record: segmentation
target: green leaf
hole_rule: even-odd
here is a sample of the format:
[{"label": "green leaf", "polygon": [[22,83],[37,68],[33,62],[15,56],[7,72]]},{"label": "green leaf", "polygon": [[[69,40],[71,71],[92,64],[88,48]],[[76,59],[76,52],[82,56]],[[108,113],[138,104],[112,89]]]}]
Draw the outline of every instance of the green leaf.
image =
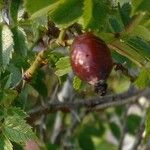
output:
[{"label": "green leaf", "polygon": [[5,111],[3,107],[0,107],[0,121],[2,121],[5,117]]},{"label": "green leaf", "polygon": [[113,31],[113,32],[118,33],[122,31],[123,29],[123,25],[119,22],[118,17],[114,16],[113,16],[109,18],[109,20],[111,27]]},{"label": "green leaf", "polygon": [[108,142],[109,141],[102,140],[100,143],[95,146],[95,150],[110,150],[111,147],[111,150],[117,150],[117,149],[116,145],[114,145]]},{"label": "green leaf", "polygon": [[1,133],[0,138],[0,150],[13,150],[13,145],[12,144],[7,137],[4,137]]},{"label": "green leaf", "polygon": [[129,22],[131,19],[130,14],[131,16],[131,5],[129,3],[125,3],[125,5],[124,3],[122,7],[119,7],[119,10],[122,21],[125,26],[126,26],[130,23]]},{"label": "green leaf", "polygon": [[83,20],[82,24],[84,28],[86,28],[94,30],[101,30],[106,26],[108,14],[109,12],[109,3],[105,0],[100,0],[102,1],[96,0],[84,0],[83,14],[82,18]]},{"label": "green leaf", "polygon": [[82,6],[83,4],[81,0],[62,0],[62,3],[58,5],[60,6],[58,7],[52,11],[49,12],[49,14],[51,18],[54,22],[55,23],[61,28],[65,28],[71,25],[76,22],[78,18],[82,15]]},{"label": "green leaf", "polygon": [[24,30],[18,27],[15,27],[11,29],[11,30],[13,34],[14,46],[14,50],[16,54],[22,56],[20,57],[25,57],[27,54],[27,41],[25,33],[22,31]]},{"label": "green leaf", "polygon": [[48,93],[48,92],[45,82],[44,83],[45,76],[44,72],[43,72],[40,70],[38,70],[38,71],[34,76],[32,80],[31,84],[34,88],[35,89],[39,92],[38,93],[44,97],[46,97]]},{"label": "green leaf", "polygon": [[130,37],[125,41],[127,45],[128,45],[132,48],[144,58],[145,58],[145,64],[147,59],[147,61],[150,61],[150,44],[143,39],[139,37]]},{"label": "green leaf", "polygon": [[150,12],[150,5],[149,0],[132,0],[132,4],[133,10],[134,13],[138,11],[146,11]]},{"label": "green leaf", "polygon": [[139,26],[136,26],[133,30],[131,34],[134,36],[142,37],[144,39],[148,41],[150,41],[150,30],[147,28],[141,25],[137,25]]},{"label": "green leaf", "polygon": [[113,122],[112,122],[109,124],[110,126],[111,131],[116,138],[117,139],[119,140],[120,138],[121,133],[120,130],[119,126],[115,123]]},{"label": "green leaf", "polygon": [[26,112],[24,112],[21,108],[17,107],[11,107],[7,109],[7,112],[8,116],[17,116],[23,119],[24,118],[26,118],[28,116]]},{"label": "green leaf", "polygon": [[85,28],[88,26],[93,16],[93,0],[84,0],[83,14],[83,24]]},{"label": "green leaf", "polygon": [[89,135],[87,136],[84,134],[82,134],[80,135],[78,141],[79,139],[79,144],[81,148],[81,149],[86,150],[94,150],[94,144]]},{"label": "green leaf", "polygon": [[19,7],[22,1],[23,0],[14,0],[16,1],[12,0],[11,0],[10,9],[10,14],[12,19],[14,23],[17,23],[18,13]]},{"label": "green leaf", "polygon": [[37,0],[25,0],[25,6],[27,10],[31,15],[31,19],[39,17],[45,15],[47,15],[48,12],[53,10],[57,8],[57,6],[59,6],[62,2],[62,0],[61,1],[59,0],[43,0],[45,1]]},{"label": "green leaf", "polygon": [[126,57],[132,61],[136,64],[141,67],[145,65],[147,63],[146,59],[142,56],[141,55],[138,51],[135,50],[137,49],[134,49],[125,43],[125,40],[117,40],[112,43],[112,44],[115,48],[116,52]]},{"label": "green leaf", "polygon": [[6,76],[3,78],[2,79],[0,83],[1,83],[1,88],[4,89],[8,89],[10,87],[11,83],[11,74],[6,75],[5,73]]},{"label": "green leaf", "polygon": [[132,63],[128,58],[123,56],[124,55],[121,55],[115,51],[112,51],[112,56],[115,61],[116,62],[122,64],[124,64],[125,63],[127,67],[130,67]]},{"label": "green leaf", "polygon": [[59,0],[43,0],[45,1],[37,0],[24,0],[25,6],[28,12],[32,15],[38,11],[42,9],[44,9],[50,5],[51,5]]},{"label": "green leaf", "polygon": [[12,34],[9,28],[7,27],[9,26],[4,25],[2,31],[2,42],[1,40],[2,46],[0,48],[1,48],[0,51],[1,54],[0,55],[2,59],[2,67],[5,69],[7,65],[8,65],[10,60],[12,56],[13,50],[13,41]]},{"label": "green leaf", "polygon": [[55,67],[56,62],[62,57],[65,56],[63,54],[58,52],[52,51],[51,52],[47,57],[48,60],[51,66],[51,67]]},{"label": "green leaf", "polygon": [[68,56],[60,58],[58,62],[56,64],[56,70],[55,74],[58,76],[62,76],[70,72],[71,70],[70,62],[70,58],[71,57]]},{"label": "green leaf", "polygon": [[128,116],[127,119],[127,124],[126,125],[129,133],[133,135],[134,134],[135,134],[139,126],[141,121],[141,117],[137,115],[132,114]]},{"label": "green leaf", "polygon": [[6,107],[8,107],[14,100],[17,96],[18,95],[17,91],[10,89],[4,89],[1,94],[1,96],[0,103],[4,105]]},{"label": "green leaf", "polygon": [[149,68],[143,68],[140,73],[138,77],[134,83],[136,85],[140,88],[144,88],[148,86],[149,86],[150,82],[150,72]]},{"label": "green leaf", "polygon": [[73,80],[73,86],[75,90],[79,90],[81,87],[82,82],[76,75]]},{"label": "green leaf", "polygon": [[10,77],[11,75],[11,85],[12,87],[16,85],[22,78],[22,74],[19,67],[18,68],[12,63],[10,64],[9,65],[7,69],[11,72]]},{"label": "green leaf", "polygon": [[145,123],[146,135],[148,138],[150,135],[150,107],[147,112],[146,121]]},{"label": "green leaf", "polygon": [[24,121],[26,120],[23,120],[23,118],[16,116],[9,116],[5,118],[3,130],[4,134],[12,141],[18,143],[22,143],[22,144],[24,143],[25,144],[28,140],[35,139],[35,135],[32,130],[30,126]]}]

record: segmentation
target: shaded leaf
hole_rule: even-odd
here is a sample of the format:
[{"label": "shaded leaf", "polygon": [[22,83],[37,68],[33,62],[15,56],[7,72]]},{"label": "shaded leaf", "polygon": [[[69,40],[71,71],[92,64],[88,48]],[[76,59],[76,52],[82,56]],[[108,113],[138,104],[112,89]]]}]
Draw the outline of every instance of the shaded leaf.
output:
[{"label": "shaded leaf", "polygon": [[39,70],[38,70],[36,74],[34,76],[32,80],[31,84],[34,88],[35,89],[39,92],[38,93],[44,97],[46,97],[48,93],[48,92],[45,82],[44,84],[45,75],[43,71]]},{"label": "shaded leaf", "polygon": [[126,121],[127,124],[126,125],[127,129],[130,134],[135,134],[139,126],[141,121],[141,117],[137,115],[132,114],[128,116],[127,119],[127,123]]},{"label": "shaded leaf", "polygon": [[115,16],[111,16],[109,19],[110,24],[113,31],[113,32],[118,33],[122,31],[123,29],[123,24],[117,19],[119,18]]},{"label": "shaded leaf", "polygon": [[100,143],[95,146],[95,150],[110,150],[111,147],[111,150],[117,150],[117,147],[116,146],[112,144],[107,141],[102,140]]},{"label": "shaded leaf", "polygon": [[148,60],[146,61],[150,61],[150,44],[143,39],[139,37],[129,37],[125,42],[131,47],[144,58]]},{"label": "shaded leaf", "polygon": [[116,138],[117,139],[119,140],[121,135],[120,129],[118,125],[116,123],[112,122],[109,124],[111,131]]},{"label": "shaded leaf", "polygon": [[18,13],[19,7],[22,1],[23,0],[14,0],[16,1],[12,0],[11,0],[10,9],[10,14],[12,19],[14,23],[17,23]]},{"label": "shaded leaf", "polygon": [[87,150],[94,150],[94,144],[91,139],[91,138],[83,134],[80,135],[78,141],[79,139],[79,146],[82,148],[80,149]]},{"label": "shaded leaf", "polygon": [[[5,77],[1,79],[0,84],[1,84],[1,88],[4,89],[8,89],[10,87],[11,83],[11,74],[7,74],[9,75],[5,74]],[[1,75],[1,77],[2,77],[2,76]]]},{"label": "shaded leaf", "polygon": [[88,28],[94,30],[102,30],[105,26],[107,22],[107,19],[109,11],[109,2],[108,4],[106,0],[100,0],[102,1],[96,0],[84,0],[83,15],[83,22],[82,24],[84,28]]},{"label": "shaded leaf", "polygon": [[133,12],[142,11],[146,11],[150,12],[150,5],[149,0],[132,0],[132,2]]},{"label": "shaded leaf", "polygon": [[12,141],[18,143],[24,143],[31,139],[34,139],[35,138],[35,134],[33,132],[31,128],[21,117],[15,116],[11,117],[13,116],[8,116],[7,118],[6,116],[4,123],[4,127],[3,131],[6,136]]},{"label": "shaded leaf", "polygon": [[125,26],[126,26],[130,23],[129,22],[131,19],[130,14],[131,16],[131,5],[129,3],[125,3],[125,4],[122,5],[124,6],[119,7],[119,10],[122,21]]},{"label": "shaded leaf", "polygon": [[27,42],[25,33],[22,31],[24,30],[18,27],[15,27],[11,29],[11,30],[13,34],[14,46],[14,50],[16,53],[16,54],[21,56],[24,57],[27,55]]},{"label": "shaded leaf", "polygon": [[17,96],[18,94],[16,90],[8,89],[4,89],[1,94],[1,96],[0,103],[4,105],[6,107],[8,107],[14,100]]},{"label": "shaded leaf", "polygon": [[49,12],[49,14],[51,18],[54,22],[55,23],[61,28],[65,28],[71,25],[76,22],[78,18],[82,15],[82,5],[83,5],[81,0],[62,0],[62,4],[61,2],[58,7],[52,11]]}]

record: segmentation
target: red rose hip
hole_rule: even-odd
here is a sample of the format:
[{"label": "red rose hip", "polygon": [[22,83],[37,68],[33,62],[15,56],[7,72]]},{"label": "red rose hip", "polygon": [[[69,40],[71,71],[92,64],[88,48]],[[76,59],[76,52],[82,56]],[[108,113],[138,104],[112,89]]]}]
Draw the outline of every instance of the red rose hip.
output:
[{"label": "red rose hip", "polygon": [[85,81],[89,83],[90,84],[95,86],[95,91],[103,95],[106,93],[107,84],[105,83],[112,69],[113,64],[111,54],[109,49],[105,43],[105,42],[100,39],[91,33],[85,33],[75,38],[71,47],[71,62],[72,68],[74,72],[80,79]]}]

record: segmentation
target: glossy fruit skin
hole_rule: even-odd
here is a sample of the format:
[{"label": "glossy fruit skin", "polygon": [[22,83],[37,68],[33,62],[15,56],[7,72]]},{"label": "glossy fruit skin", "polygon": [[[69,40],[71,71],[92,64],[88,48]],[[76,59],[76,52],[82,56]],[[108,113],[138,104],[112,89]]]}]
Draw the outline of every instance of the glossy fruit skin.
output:
[{"label": "glossy fruit skin", "polygon": [[85,33],[75,38],[71,47],[71,62],[72,68],[74,72],[80,79],[85,81],[94,86],[98,87],[99,84],[103,84],[105,82],[109,75],[112,69],[113,63],[110,51],[105,42],[100,39],[91,33]]}]

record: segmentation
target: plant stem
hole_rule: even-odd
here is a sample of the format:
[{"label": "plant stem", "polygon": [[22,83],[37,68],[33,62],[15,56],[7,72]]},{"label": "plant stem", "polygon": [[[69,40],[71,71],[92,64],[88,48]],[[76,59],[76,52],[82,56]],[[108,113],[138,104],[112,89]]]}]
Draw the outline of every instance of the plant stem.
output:
[{"label": "plant stem", "polygon": [[145,15],[145,13],[143,12],[138,13],[140,14],[135,15],[128,25],[126,27],[124,31],[126,33],[131,33],[135,27],[139,24]]},{"label": "plant stem", "polygon": [[59,36],[57,40],[57,43],[63,46],[65,46],[65,42],[64,41],[66,30],[64,29],[62,29],[59,34]]},{"label": "plant stem", "polygon": [[42,67],[40,66],[44,64],[43,63],[46,59],[46,57],[48,50],[42,50],[37,56],[34,62],[33,63],[25,73],[23,78],[25,81],[29,81],[30,80],[32,76],[39,67]]}]

